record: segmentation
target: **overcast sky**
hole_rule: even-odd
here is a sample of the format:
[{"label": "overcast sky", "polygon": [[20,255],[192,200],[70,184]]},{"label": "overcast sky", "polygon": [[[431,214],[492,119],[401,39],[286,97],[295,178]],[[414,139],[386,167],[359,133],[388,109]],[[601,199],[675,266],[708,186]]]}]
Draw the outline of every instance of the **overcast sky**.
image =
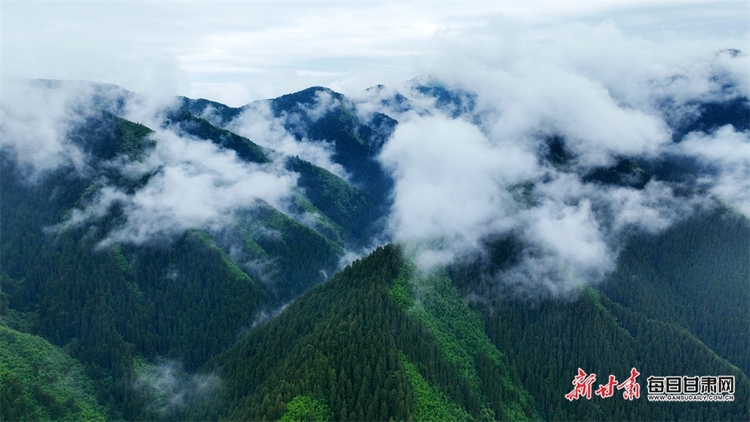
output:
[{"label": "overcast sky", "polygon": [[717,45],[748,50],[749,2],[639,2],[633,1],[513,2],[226,2],[16,2],[2,1],[2,76],[7,77],[71,79],[114,83],[135,91],[208,98],[236,106],[255,100],[277,96],[318,84],[353,95],[374,84],[401,82],[427,72],[444,41],[480,32],[495,20],[535,31],[542,38],[547,30],[576,21],[595,26],[608,20],[627,35],[654,41],[677,37],[716,41]]}]

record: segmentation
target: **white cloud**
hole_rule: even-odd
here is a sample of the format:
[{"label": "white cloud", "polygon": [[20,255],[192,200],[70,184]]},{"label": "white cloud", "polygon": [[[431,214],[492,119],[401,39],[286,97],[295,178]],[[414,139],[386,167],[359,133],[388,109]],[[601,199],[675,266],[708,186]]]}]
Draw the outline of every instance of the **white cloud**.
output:
[{"label": "white cloud", "polygon": [[178,361],[169,360],[153,364],[143,365],[136,369],[136,378],[134,382],[134,387],[147,392],[150,396],[151,400],[148,405],[148,409],[162,414],[166,414],[182,410],[214,393],[220,385],[220,378],[214,374],[189,374]]},{"label": "white cloud", "polygon": [[161,128],[166,108],[174,104],[175,98],[128,96],[121,110],[127,118],[144,123],[158,131],[150,135],[156,146],[140,161],[130,161],[119,156],[107,162],[93,162],[82,147],[70,139],[69,132],[73,131],[89,117],[98,115],[100,108],[112,109],[119,91],[86,83],[58,83],[15,81],[5,84],[0,111],[0,146],[4,153],[17,160],[29,179],[34,181],[63,166],[69,166],[84,178],[98,176],[90,165],[95,164],[118,172],[132,182],[150,174],[147,184],[128,194],[105,179],[91,180],[100,188],[93,198],[85,199],[83,207],[71,210],[67,219],[51,229],[59,231],[105,217],[115,203],[121,205],[124,212],[124,223],[108,233],[104,243],[121,242],[140,243],[179,234],[189,229],[218,230],[232,222],[235,211],[255,207],[260,200],[282,210],[296,183],[296,176],[275,164],[258,165],[240,160],[233,151],[222,149],[210,142],[177,135],[169,129]]},{"label": "white cloud", "polygon": [[[651,159],[671,149],[671,134],[666,121],[679,121],[683,113],[695,113],[694,102],[724,99],[744,93],[747,57],[720,53],[723,39],[694,42],[665,37],[657,42],[627,35],[611,22],[595,25],[569,24],[532,27],[514,19],[497,18],[483,30],[469,34],[447,31],[441,35],[441,50],[423,69],[449,86],[477,93],[475,114],[451,122],[437,112],[434,117],[420,117],[412,111],[402,113],[382,101],[400,92],[414,104],[435,114],[435,108],[406,88],[373,90],[361,100],[376,102],[372,109],[395,114],[402,122],[384,148],[380,159],[393,173],[396,182],[390,227],[396,240],[404,241],[422,266],[438,265],[482,251],[483,241],[499,236],[516,236],[526,247],[516,266],[503,272],[504,281],[557,293],[569,292],[582,284],[599,282],[613,269],[626,233],[662,231],[706,202],[699,197],[677,198],[668,184],[652,180],[641,189],[610,185],[584,178],[594,167],[611,166],[623,159]],[[744,150],[746,138],[723,131],[721,145],[694,146],[689,139],[681,153],[696,155],[725,169],[706,179],[716,194],[737,205],[746,194],[747,166],[744,158],[730,162],[723,149]],[[543,138],[552,135],[562,136],[573,160],[557,167],[544,159]],[[665,100],[673,101],[665,112]]]},{"label": "white cloud", "polygon": [[538,206],[527,211],[528,215],[524,216],[530,223],[525,229],[525,237],[534,244],[539,246],[545,255],[551,254],[567,265],[572,266],[577,274],[585,275],[589,272],[596,272],[595,276],[587,279],[596,280],[613,268],[614,260],[612,252],[605,241],[596,218],[591,208],[591,201],[583,198],[577,205],[565,205],[552,200],[546,200]]},{"label": "white cloud", "polygon": [[[593,26],[609,19],[629,34],[642,35],[652,39],[688,38],[696,50],[716,40],[740,40],[740,46],[747,44],[748,10],[743,2],[674,1],[648,2],[618,1],[596,2],[476,2],[467,7],[464,3],[380,2],[354,3],[306,2],[237,2],[221,3],[135,2],[45,2],[45,8],[35,3],[7,2],[3,4],[3,72],[8,76],[81,79],[118,83],[134,91],[155,90],[226,101],[236,106],[258,99],[274,97],[315,85],[329,86],[350,95],[374,84],[405,80],[417,75],[443,41],[439,34],[471,35],[481,31],[489,17],[501,15],[543,31],[569,21]],[[584,32],[565,37],[565,43],[598,42],[602,62],[613,59],[607,48],[615,38],[591,38]],[[519,40],[510,33],[507,40]],[[586,56],[571,54],[572,58]]]},{"label": "white cloud", "polygon": [[[274,168],[270,165],[259,165],[244,162],[238,159],[233,151],[221,150],[210,142],[178,137],[167,130],[152,136],[157,141],[155,151],[142,163],[135,163],[123,170],[132,173],[158,171],[145,186],[131,194],[120,198],[126,217],[125,223],[111,232],[105,243],[115,242],[143,243],[161,237],[170,237],[190,229],[219,230],[232,222],[235,211],[255,207],[260,200],[277,208],[284,209],[286,200],[296,182],[294,175]],[[101,195],[107,195],[108,191],[104,190]]]},{"label": "white cloud", "polygon": [[2,97],[0,97],[0,146],[15,156],[30,179],[34,180],[43,174],[64,165],[69,165],[80,171],[84,169],[86,162],[86,155],[80,148],[69,141],[68,134],[76,125],[82,123],[91,112],[85,105],[90,102],[93,94],[93,87],[85,84],[63,84],[50,89],[45,82],[33,82],[7,79],[2,81]]},{"label": "white cloud", "polygon": [[508,224],[499,218],[507,207],[514,205],[504,188],[534,175],[535,157],[512,145],[493,146],[475,126],[460,120],[450,120],[440,117],[427,117],[400,124],[381,152],[380,159],[397,180],[390,226],[396,240],[439,242],[447,257],[451,258],[463,250],[474,250],[483,234],[507,228]]},{"label": "white cloud", "polygon": [[[323,142],[313,142],[307,139],[298,140],[284,128],[290,119],[295,119],[299,117],[286,115],[275,118],[268,102],[262,101],[249,104],[240,115],[227,125],[228,129],[249,139],[261,146],[272,149],[284,157],[292,157],[296,156],[313,164],[329,171],[346,180],[349,176],[343,166],[335,162],[332,157],[333,152],[331,144]],[[326,111],[330,109],[331,103],[331,95],[325,94],[323,101],[317,103],[318,105],[310,110],[311,117],[318,118]]]},{"label": "white cloud", "polygon": [[[615,3],[599,4],[482,4],[473,9],[442,4],[370,4],[339,8],[308,3],[278,6],[238,3],[217,6],[144,3],[109,6],[42,8],[15,3],[3,10],[3,75],[105,80],[148,91],[220,98],[238,102],[245,98],[269,97],[319,84],[355,90],[387,80],[404,80],[420,72],[477,93],[477,111],[471,121],[449,120],[433,109],[433,118],[361,102],[362,113],[385,109],[402,121],[379,158],[397,177],[390,229],[397,240],[422,242],[416,247],[426,264],[443,263],[478,248],[484,235],[515,232],[531,245],[521,265],[514,270],[519,279],[537,276],[550,290],[563,291],[576,283],[596,281],[611,267],[622,233],[632,230],[660,231],[689,211],[693,203],[680,204],[666,184],[652,181],[642,190],[582,182],[582,175],[591,167],[613,163],[615,159],[647,157],[670,150],[667,124],[695,111],[693,102],[749,94],[748,56],[720,53],[721,48],[747,48],[748,9],[739,2],[716,7],[709,3]],[[233,211],[262,200],[281,206],[294,179],[274,164],[263,167],[239,162],[233,155],[206,142],[180,138],[160,129],[156,150],[142,163],[123,169],[134,174],[160,169],[148,184],[130,196],[106,186],[100,193],[100,206],[72,215],[79,220],[100,215],[103,207],[120,200],[127,211],[127,223],[110,234],[121,241],[136,241],[194,227],[211,228],[230,220]],[[67,164],[82,168],[86,157],[64,139],[65,130],[76,118],[67,114],[66,101],[31,95],[18,109],[3,106],[3,143],[37,171]],[[713,169],[700,180],[715,194],[748,213],[747,134],[724,128],[712,134],[693,134],[675,151],[699,159]],[[296,141],[263,103],[254,104],[232,123],[231,129],[286,156],[296,155],[345,177],[343,169],[332,161],[328,145]],[[542,136],[562,135],[575,158],[567,168],[555,168],[538,156]],[[158,127],[158,103],[129,108],[128,118]],[[507,190],[516,183],[530,181],[534,205],[524,203]],[[420,109],[432,109],[431,101],[406,89],[402,90]],[[5,84],[2,101],[27,95]],[[313,115],[332,105],[322,96]],[[663,100],[674,101],[664,110]]]},{"label": "white cloud", "polygon": [[579,164],[586,166],[606,164],[611,155],[651,155],[671,139],[664,120],[664,112],[660,110],[665,100],[672,100],[676,112],[684,110],[691,101],[726,98],[725,84],[735,83],[734,95],[746,93],[748,56],[731,57],[717,52],[732,45],[720,40],[697,42],[687,39],[658,43],[626,35],[611,23],[592,26],[570,24],[540,29],[521,24],[514,20],[498,18],[482,31],[469,35],[443,34],[443,46],[435,58],[424,67],[425,71],[449,83],[478,93],[478,111],[489,117],[484,130],[491,132],[490,137],[500,139],[518,139],[532,132],[564,135],[569,140],[568,147],[578,153]]},{"label": "white cloud", "polygon": [[650,233],[656,233],[667,228],[674,222],[690,214],[693,208],[701,206],[703,201],[699,198],[680,198],[675,196],[671,188],[666,183],[652,180],[641,190],[618,187],[609,188],[603,194],[613,214],[612,228],[615,233],[625,233],[635,228]]},{"label": "white cloud", "polygon": [[695,132],[690,134],[675,148],[679,153],[697,158],[713,168],[707,171],[699,181],[720,198],[733,206],[750,219],[750,134],[746,132],[737,132],[732,126],[727,125],[710,134]]}]

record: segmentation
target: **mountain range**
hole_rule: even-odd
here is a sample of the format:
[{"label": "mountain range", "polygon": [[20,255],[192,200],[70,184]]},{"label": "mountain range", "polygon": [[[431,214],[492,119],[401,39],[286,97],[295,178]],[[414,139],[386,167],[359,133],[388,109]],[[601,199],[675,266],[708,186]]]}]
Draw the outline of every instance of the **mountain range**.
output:
[{"label": "mountain range", "polygon": [[[0,131],[0,420],[143,420],[750,420],[750,229],[746,185],[750,102],[725,82],[711,98],[660,97],[652,109],[617,105],[628,127],[599,128],[596,115],[582,117],[582,127],[542,116],[522,134],[507,121],[518,118],[512,106],[494,104],[469,87],[423,77],[398,88],[375,86],[353,99],[321,86],[236,108],[204,99],[147,97],[112,85],[66,81],[20,81],[4,93]],[[659,402],[646,399],[648,376],[733,376],[733,402]],[[621,382],[637,370],[641,396],[628,400],[619,389],[610,397],[567,399],[579,370],[596,375],[595,388],[613,374]]]}]

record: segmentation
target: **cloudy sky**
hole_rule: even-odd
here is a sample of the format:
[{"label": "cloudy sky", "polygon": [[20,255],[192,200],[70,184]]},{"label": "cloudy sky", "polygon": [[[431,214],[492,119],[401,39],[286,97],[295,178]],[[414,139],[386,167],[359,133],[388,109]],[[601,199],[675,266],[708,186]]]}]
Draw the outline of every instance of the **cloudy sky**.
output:
[{"label": "cloudy sky", "polygon": [[61,2],[2,1],[2,77],[80,79],[114,83],[135,91],[209,98],[236,106],[253,100],[273,97],[314,85],[327,86],[347,94],[355,94],[372,85],[400,82],[425,73],[439,62],[440,47],[460,37],[476,34],[493,25],[511,26],[522,31],[533,29],[538,38],[560,26],[578,23],[589,25],[612,24],[628,36],[657,41],[680,37],[743,49],[748,47],[749,3],[745,1],[723,2],[551,1],[469,2],[260,2]]}]

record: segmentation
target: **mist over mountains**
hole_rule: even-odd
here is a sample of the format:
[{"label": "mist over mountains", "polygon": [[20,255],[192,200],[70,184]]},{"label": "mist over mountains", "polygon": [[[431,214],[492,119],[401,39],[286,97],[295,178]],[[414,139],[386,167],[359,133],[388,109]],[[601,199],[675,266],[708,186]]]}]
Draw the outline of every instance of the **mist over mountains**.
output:
[{"label": "mist over mountains", "polygon": [[[30,183],[63,166],[89,177],[106,168],[84,205],[72,209],[69,217],[49,230],[79,225],[103,216],[115,203],[122,209],[121,222],[110,229],[100,244],[147,242],[171,238],[193,228],[220,232],[235,221],[238,213],[265,203],[306,226],[324,225],[315,214],[294,207],[294,199],[309,181],[290,160],[298,158],[335,175],[368,196],[371,222],[378,226],[357,244],[371,248],[390,239],[413,245],[417,261],[424,269],[475,255],[488,238],[514,237],[526,245],[524,258],[508,277],[533,283],[555,292],[565,292],[581,284],[598,282],[612,270],[624,236],[633,232],[658,232],[718,199],[746,215],[750,212],[748,192],[747,85],[740,66],[748,59],[742,51],[724,50],[682,68],[675,59],[644,63],[638,61],[646,52],[626,50],[634,61],[621,78],[612,79],[611,68],[601,63],[576,63],[552,53],[566,50],[566,40],[555,40],[551,45],[541,44],[531,56],[473,57],[469,48],[461,60],[473,62],[480,71],[417,79],[398,87],[375,86],[352,100],[327,89],[316,88],[235,109],[205,100],[153,99],[112,86],[70,82],[40,81],[12,84],[4,95],[3,147],[18,160],[25,177]],[[75,133],[100,130],[99,113],[108,113],[143,124],[154,132],[138,156],[101,151],[95,143],[107,144],[106,134],[101,140],[77,139]],[[620,43],[639,44],[604,26],[595,32]],[[112,175],[137,186],[126,189],[111,180]]]},{"label": "mist over mountains", "polygon": [[[588,323],[572,315],[576,306],[592,315],[605,337],[581,338],[577,344],[617,344],[628,350],[605,372],[651,361],[657,371],[715,370],[736,376],[739,394],[733,406],[659,408],[661,417],[746,418],[748,308],[741,303],[750,296],[747,237],[750,214],[750,100],[746,52],[728,49],[696,56],[625,37],[613,26],[569,28],[558,36],[540,40],[504,29],[460,41],[448,38],[433,73],[392,86],[377,85],[351,98],[320,86],[236,108],[208,100],[134,93],[116,86],[83,81],[19,80],[4,82],[0,106],[0,162],[2,166],[2,326],[16,342],[76,359],[84,388],[71,394],[36,387],[38,373],[12,349],[16,379],[2,397],[27,397],[9,408],[34,410],[40,419],[68,415],[132,419],[279,418],[298,408],[327,409],[322,419],[432,418],[547,419],[649,415],[645,406],[608,413],[583,403],[563,409],[546,395],[541,374],[521,364],[556,348],[524,335],[534,331],[567,355],[539,370],[560,375],[575,358],[590,359],[561,330],[587,331]],[[669,354],[675,344],[682,344],[695,360]],[[578,39],[592,40],[587,54],[579,53]],[[441,413],[429,413],[427,403],[442,403]],[[394,391],[409,391],[408,401]]]}]

